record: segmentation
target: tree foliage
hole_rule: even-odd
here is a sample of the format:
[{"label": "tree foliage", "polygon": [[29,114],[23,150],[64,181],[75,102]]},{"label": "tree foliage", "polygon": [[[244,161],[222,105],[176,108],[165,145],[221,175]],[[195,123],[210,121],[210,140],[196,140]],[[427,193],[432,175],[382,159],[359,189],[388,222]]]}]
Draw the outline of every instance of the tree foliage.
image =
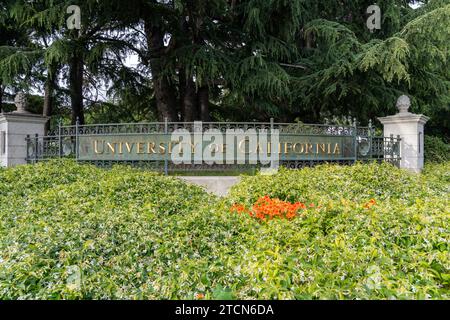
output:
[{"label": "tree foliage", "polygon": [[[270,116],[282,121],[321,122],[332,116],[355,116],[362,122],[395,112],[395,101],[400,94],[407,94],[412,98],[414,111],[424,113],[432,117],[429,128],[434,134],[448,136],[450,90],[448,61],[450,37],[450,4],[448,0],[423,1],[415,10],[411,6],[416,1],[396,0],[377,1],[381,9],[381,29],[370,32],[365,24],[369,16],[365,10],[374,3],[366,0],[327,1],[299,0],[155,0],[103,1],[89,0],[81,2],[82,30],[66,30],[66,8],[72,2],[61,0],[8,0],[3,4],[0,22],[0,73],[3,85],[9,85],[11,92],[19,89],[19,82],[29,89],[39,82],[47,83],[52,70],[60,76],[54,87],[62,98],[56,104],[72,108],[72,121],[88,112],[88,121],[114,118],[119,121],[164,119],[189,121],[198,120],[267,120]],[[126,63],[131,54],[139,64],[134,66]]]}]

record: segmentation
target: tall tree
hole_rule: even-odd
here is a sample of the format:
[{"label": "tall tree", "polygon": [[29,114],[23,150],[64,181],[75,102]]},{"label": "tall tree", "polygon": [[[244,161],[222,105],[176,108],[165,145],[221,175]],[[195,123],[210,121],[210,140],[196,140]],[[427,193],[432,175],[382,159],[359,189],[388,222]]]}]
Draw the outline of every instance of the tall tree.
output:
[{"label": "tall tree", "polygon": [[[72,124],[78,119],[82,125],[85,121],[85,109],[84,102],[88,93],[88,86],[97,86],[96,82],[91,84],[90,80],[94,81],[96,74],[102,73],[103,78],[108,76],[99,69],[103,60],[121,59],[123,55],[122,49],[115,43],[105,41],[105,34],[116,30],[115,21],[109,16],[110,11],[99,10],[97,1],[86,1],[81,4],[81,29],[69,30],[66,21],[69,16],[66,11],[73,1],[37,0],[32,2],[24,1],[16,1],[11,11],[18,22],[45,33],[44,39],[48,39],[49,43],[43,52],[44,61],[47,68],[48,78],[45,83],[48,90],[56,83],[55,71],[60,67],[68,74],[63,78],[67,80],[68,93],[71,105]],[[51,99],[45,99],[49,104]],[[51,110],[47,106],[46,111]]]},{"label": "tall tree", "polygon": [[[377,2],[381,9],[381,29],[370,32],[366,26],[367,8],[374,3],[367,0],[337,1],[293,0],[150,0],[108,1],[86,0],[81,4],[82,29],[76,33],[65,28],[65,9],[71,1],[41,0],[32,1],[8,0],[21,8],[16,14],[27,28],[44,28],[49,40],[48,48],[35,41],[35,45],[44,51],[44,74],[51,74],[50,67],[56,64],[62,78],[68,81],[66,94],[71,98],[72,121],[83,118],[85,109],[112,110],[114,117],[122,116],[127,119],[153,118],[190,121],[199,120],[267,120],[270,116],[282,121],[320,122],[333,115],[353,115],[364,121],[393,111],[394,102],[400,94],[407,93],[412,97],[415,109],[432,115],[431,128],[448,127],[449,85],[448,50],[449,42],[449,0],[424,1],[419,9],[411,9],[412,0],[381,0]],[[117,109],[130,101],[139,102],[130,116],[124,115]],[[100,104],[94,96],[100,86],[109,88],[107,99]],[[132,69],[123,62],[131,53],[139,57],[140,64]],[[0,65],[7,66],[0,74],[13,74],[12,59],[3,59]],[[24,57],[25,49],[12,55]],[[147,105],[138,98],[148,99]],[[24,62],[33,60],[15,59]],[[3,85],[7,77],[2,76]]]},{"label": "tall tree", "polygon": [[170,121],[176,121],[176,105],[175,90],[168,77],[163,71],[165,63],[165,54],[164,38],[165,34],[162,26],[146,19],[145,24],[145,32],[147,39],[147,44],[149,52],[148,64],[151,69],[153,83],[157,104],[158,111],[161,119],[167,118]]},{"label": "tall tree", "polygon": [[16,25],[10,14],[10,10],[15,1],[10,0],[0,3],[0,113],[3,109],[2,105],[7,86],[14,87],[20,87],[23,79],[20,79],[18,75],[23,75],[31,69],[33,64],[35,53],[33,50],[28,48],[30,44],[28,35],[25,29],[18,25]]}]

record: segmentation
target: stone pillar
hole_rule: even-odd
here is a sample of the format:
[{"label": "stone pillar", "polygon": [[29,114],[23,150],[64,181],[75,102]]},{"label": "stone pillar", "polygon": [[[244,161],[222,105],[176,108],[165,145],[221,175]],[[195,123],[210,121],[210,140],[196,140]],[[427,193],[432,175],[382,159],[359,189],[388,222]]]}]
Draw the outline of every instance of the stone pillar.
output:
[{"label": "stone pillar", "polygon": [[9,167],[22,164],[26,164],[27,148],[26,138],[29,134],[33,138],[36,134],[43,137],[45,125],[48,120],[48,117],[32,114],[26,111],[26,98],[24,94],[17,94],[15,101],[17,111],[9,113],[0,113],[0,167]]},{"label": "stone pillar", "polygon": [[429,119],[428,117],[411,113],[408,111],[411,105],[410,98],[404,95],[397,100],[397,107],[399,111],[396,115],[378,118],[384,127],[384,136],[389,138],[392,134],[395,138],[398,134],[402,140],[400,157],[401,155],[400,167],[418,173],[423,169],[424,163],[424,126]]}]

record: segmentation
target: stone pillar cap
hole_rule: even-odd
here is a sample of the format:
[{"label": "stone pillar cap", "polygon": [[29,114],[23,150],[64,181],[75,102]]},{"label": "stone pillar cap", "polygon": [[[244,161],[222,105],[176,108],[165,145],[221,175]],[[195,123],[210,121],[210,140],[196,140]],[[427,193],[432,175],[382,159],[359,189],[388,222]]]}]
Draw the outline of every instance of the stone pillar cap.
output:
[{"label": "stone pillar cap", "polygon": [[396,106],[399,111],[397,114],[389,116],[376,118],[383,124],[396,123],[400,123],[415,122],[425,124],[430,118],[424,115],[420,114],[415,114],[408,111],[411,105],[411,99],[406,95],[401,95],[397,101]]},{"label": "stone pillar cap", "polygon": [[12,113],[28,114],[30,113],[26,110],[28,106],[28,101],[27,97],[23,92],[19,92],[15,97],[15,100],[14,100],[17,110]]},{"label": "stone pillar cap", "polygon": [[409,97],[407,95],[403,95],[399,97],[397,101],[396,106],[398,108],[399,112],[399,114],[409,114],[409,109],[411,105],[411,101]]}]

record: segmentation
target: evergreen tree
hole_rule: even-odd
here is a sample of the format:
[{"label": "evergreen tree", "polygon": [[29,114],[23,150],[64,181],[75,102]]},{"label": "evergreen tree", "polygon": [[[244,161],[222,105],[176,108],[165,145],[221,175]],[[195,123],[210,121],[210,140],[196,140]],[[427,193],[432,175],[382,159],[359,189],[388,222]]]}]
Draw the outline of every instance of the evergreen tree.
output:
[{"label": "evergreen tree", "polygon": [[[123,58],[122,48],[113,43],[104,40],[104,35],[115,30],[114,22],[108,14],[98,8],[88,1],[81,5],[82,18],[81,29],[69,30],[67,26],[67,9],[72,3],[71,1],[37,0],[32,2],[24,1],[15,1],[10,10],[10,14],[17,24],[27,27],[33,34],[35,44],[41,46],[42,50],[38,51],[47,69],[47,78],[44,83],[48,93],[44,99],[47,105],[44,109],[46,113],[50,113],[52,107],[51,98],[53,89],[56,84],[57,71],[61,68],[63,73],[62,79],[67,81],[68,92],[72,113],[72,124],[78,119],[80,123],[84,123],[84,101],[89,93],[89,87],[96,87],[98,84],[96,76],[100,76],[103,81],[107,81],[107,73],[111,72],[111,68],[102,68],[103,63],[109,63]],[[2,61],[3,70],[12,69],[21,64],[19,60],[10,56]]]},{"label": "evergreen tree", "polygon": [[[92,119],[147,120],[167,118],[172,121],[216,120],[267,121],[270,116],[282,121],[322,122],[331,116],[354,116],[363,121],[394,112],[395,99],[405,92],[412,97],[414,111],[432,115],[431,128],[436,132],[441,127],[448,129],[450,91],[448,59],[450,34],[449,17],[450,5],[448,0],[423,1],[419,9],[410,7],[416,1],[398,0],[381,0],[376,2],[381,9],[381,29],[371,32],[366,25],[368,8],[374,2],[365,0],[317,1],[313,0],[154,0],[104,1],[88,0],[81,2],[82,26],[81,31],[67,30],[65,25],[67,16],[65,9],[72,2],[60,0],[38,0],[34,1],[8,0],[7,15],[2,12],[3,19],[15,19],[14,33],[23,27],[32,44],[28,50],[17,50],[18,44],[5,39],[5,31],[1,36],[0,62],[2,81],[12,83],[11,76],[45,68],[45,75],[60,74],[62,79],[67,79],[73,122],[78,116],[83,123],[85,104],[92,113]],[[108,87],[108,99],[99,103],[95,98],[98,87]],[[134,68],[128,67],[124,60],[131,54],[138,56],[141,64]],[[43,81],[48,93],[61,82],[48,76]],[[23,76],[30,86],[31,77]],[[46,114],[52,103],[46,102]],[[33,54],[41,58],[32,59]]]},{"label": "evergreen tree", "polygon": [[[32,65],[29,60],[33,60],[35,53],[32,49],[28,49],[30,42],[26,30],[16,25],[9,13],[12,5],[14,1],[4,1],[0,3],[0,113],[2,110],[2,105],[3,99],[7,92],[7,87],[13,88],[18,87],[28,86],[24,78],[17,77],[18,74],[25,75],[22,71],[31,69]],[[3,63],[4,59],[8,59],[8,62]]]}]

